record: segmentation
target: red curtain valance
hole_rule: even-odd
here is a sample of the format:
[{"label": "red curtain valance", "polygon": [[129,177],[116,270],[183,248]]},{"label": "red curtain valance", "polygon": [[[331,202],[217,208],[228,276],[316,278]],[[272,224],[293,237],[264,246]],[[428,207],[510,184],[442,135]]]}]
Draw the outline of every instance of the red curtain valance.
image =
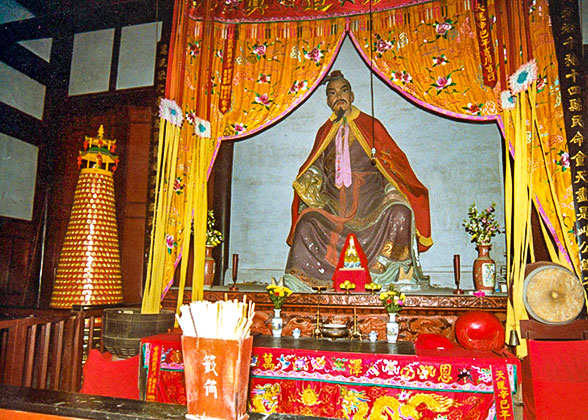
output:
[{"label": "red curtain valance", "polygon": [[[369,1],[363,0],[227,0],[223,1],[212,1],[212,5],[208,10],[208,14],[205,18],[206,5],[211,3],[204,1],[196,1],[189,10],[189,16],[193,19],[202,19],[206,18],[226,23],[243,23],[286,21],[313,20],[334,18],[367,13],[398,9],[397,14],[398,23],[402,23],[407,17],[406,12],[400,9],[407,6],[430,2],[430,0],[373,0]],[[443,13],[443,6],[437,2],[431,8],[434,18],[440,18]]]}]

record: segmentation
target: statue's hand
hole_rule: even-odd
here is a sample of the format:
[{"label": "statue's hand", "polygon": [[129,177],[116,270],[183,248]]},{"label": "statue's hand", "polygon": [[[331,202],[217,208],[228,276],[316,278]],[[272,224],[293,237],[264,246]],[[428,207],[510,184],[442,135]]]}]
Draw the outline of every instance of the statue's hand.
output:
[{"label": "statue's hand", "polygon": [[312,207],[316,207],[323,208],[327,200],[322,196],[323,182],[323,177],[319,170],[312,165],[308,170],[293,182],[294,189],[307,206]]}]

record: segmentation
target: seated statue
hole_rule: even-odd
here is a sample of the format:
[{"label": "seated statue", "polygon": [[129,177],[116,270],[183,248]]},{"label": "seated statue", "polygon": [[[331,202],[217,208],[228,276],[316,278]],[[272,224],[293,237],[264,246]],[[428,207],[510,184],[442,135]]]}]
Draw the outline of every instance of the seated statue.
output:
[{"label": "seated statue", "polygon": [[420,266],[419,254],[432,246],[430,224],[428,190],[416,177],[405,155],[396,144],[381,123],[353,106],[354,94],[350,84],[339,71],[333,71],[327,78],[327,103],[334,113],[319,129],[311,152],[293,183],[292,224],[287,243],[291,246],[284,275],[288,287],[297,292],[312,292],[314,286],[331,288],[334,271],[342,248],[349,233],[355,234],[367,258],[372,281],[385,286],[403,279],[413,282],[426,279]]}]

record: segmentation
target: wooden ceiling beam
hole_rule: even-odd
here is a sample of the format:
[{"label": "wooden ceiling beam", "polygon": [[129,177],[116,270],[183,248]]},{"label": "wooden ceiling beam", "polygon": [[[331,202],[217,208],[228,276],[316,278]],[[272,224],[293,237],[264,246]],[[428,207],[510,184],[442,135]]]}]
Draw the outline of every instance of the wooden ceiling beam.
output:
[{"label": "wooden ceiling beam", "polygon": [[13,43],[15,44],[7,45],[3,48],[0,48],[0,60],[11,67],[43,85],[47,85],[50,81],[51,77],[51,67],[49,63],[19,44]]},{"label": "wooden ceiling beam", "polygon": [[34,145],[39,146],[46,140],[48,133],[48,128],[46,123],[34,117],[8,105],[0,102],[0,132]]},{"label": "wooden ceiling beam", "polygon": [[[134,1],[111,3],[106,1],[98,2],[83,2],[74,6],[63,7],[45,6],[46,14],[37,16],[29,19],[6,23],[0,26],[0,37],[3,46],[17,41],[44,38],[64,37],[78,33],[154,22],[157,15],[155,0],[134,0]],[[49,4],[56,3],[49,0]]]}]

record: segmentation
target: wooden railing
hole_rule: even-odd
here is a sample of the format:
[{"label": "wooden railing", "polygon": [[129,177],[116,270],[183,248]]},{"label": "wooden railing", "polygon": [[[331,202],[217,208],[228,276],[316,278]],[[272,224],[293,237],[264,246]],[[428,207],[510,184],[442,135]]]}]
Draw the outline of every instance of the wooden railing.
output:
[{"label": "wooden railing", "polygon": [[91,348],[99,348],[103,351],[101,336],[103,312],[107,306],[93,307],[74,306],[71,311],[63,310],[39,310],[20,308],[0,307],[0,383],[43,389],[76,392],[81,389],[83,365]]}]

